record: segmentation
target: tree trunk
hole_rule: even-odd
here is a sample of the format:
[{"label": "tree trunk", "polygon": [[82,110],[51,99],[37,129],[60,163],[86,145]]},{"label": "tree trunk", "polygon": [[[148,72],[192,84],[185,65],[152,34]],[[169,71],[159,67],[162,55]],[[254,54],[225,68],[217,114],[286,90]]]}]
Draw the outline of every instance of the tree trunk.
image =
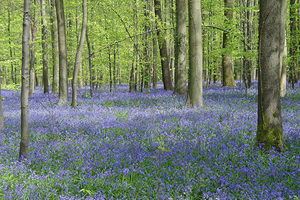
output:
[{"label": "tree trunk", "polygon": [[82,24],[81,35],[77,51],[76,56],[76,58],[74,68],[72,84],[72,107],[75,108],[77,107],[77,84],[78,74],[78,70],[80,66],[81,62],[82,51],[86,34],[87,18],[87,0],[83,0],[83,5],[82,3],[83,9],[83,15]]},{"label": "tree trunk", "polygon": [[10,9],[12,8],[8,8],[8,38],[9,36],[8,40],[9,44],[10,57],[11,61],[10,60],[11,68],[11,78],[12,83],[16,83],[14,81],[14,67],[12,59],[13,61],[13,53],[11,39],[11,11]]},{"label": "tree trunk", "polygon": [[30,0],[24,0],[24,11],[23,26],[22,47],[22,76],[21,97],[21,138],[19,155],[19,159],[21,160],[26,159],[28,158],[29,144],[29,128],[28,124],[29,116],[28,104],[29,86],[29,73],[30,51],[30,44],[29,46],[30,34],[31,23],[30,14],[30,4],[31,4]]},{"label": "tree trunk", "polygon": [[42,42],[43,66],[43,79],[44,93],[49,93],[49,89],[48,70],[48,32],[47,23],[46,19],[45,0],[41,0],[40,5],[41,3],[41,15],[42,33]]},{"label": "tree trunk", "polygon": [[[157,75],[157,59],[158,55],[157,46],[157,35],[155,32],[152,36],[153,39],[152,40],[153,49],[152,54],[152,60],[153,64],[152,66],[153,70],[152,79],[153,88],[156,89],[157,87],[158,78]],[[157,28],[155,20],[155,16],[153,20],[152,27],[153,29],[157,29]],[[152,12],[155,13],[155,7],[154,0],[152,0]]]},{"label": "tree trunk", "polygon": [[55,9],[55,0],[51,0],[51,8],[50,12],[51,18],[51,27],[52,45],[52,53],[53,71],[53,76],[52,89],[52,93],[58,93],[59,89],[59,55],[58,40],[57,23]]},{"label": "tree trunk", "polygon": [[[283,97],[286,95],[286,88],[287,70],[287,47],[286,30],[284,36],[283,41],[284,39],[283,43],[284,43],[282,50],[281,48],[280,65],[281,66],[280,69],[281,69],[280,72],[281,77],[280,82],[280,96]],[[286,19],[283,20],[286,21]]]},{"label": "tree trunk", "polygon": [[177,94],[185,94],[186,92],[186,0],[176,0],[176,25],[175,46],[175,88],[174,92]]},{"label": "tree trunk", "polygon": [[145,22],[144,29],[145,33],[144,42],[144,79],[144,84],[143,84],[146,89],[149,89],[151,85],[150,80],[150,59],[149,61],[150,55],[149,56],[150,52],[149,37],[150,26],[149,28],[149,11],[150,13],[149,4],[148,0],[146,0],[144,8]]},{"label": "tree trunk", "polygon": [[34,91],[35,87],[35,50],[35,44],[37,28],[37,19],[38,15],[37,14],[37,10],[36,6],[38,5],[38,0],[34,0],[34,5],[35,5],[33,13],[34,17],[32,18],[31,33],[30,53],[30,62],[29,79],[29,97],[31,97]]},{"label": "tree trunk", "polygon": [[297,50],[298,40],[299,42],[297,35],[297,11],[296,4],[297,6],[297,0],[290,0],[290,45],[289,49],[290,63],[289,62],[290,72],[289,77],[290,81],[292,84],[292,88],[295,89],[295,84],[297,81],[296,73],[297,63]]},{"label": "tree trunk", "polygon": [[[157,33],[158,38],[159,42],[159,47],[161,59],[162,75],[164,87],[165,90],[172,90],[172,85],[170,72],[169,63],[169,58],[167,46],[165,36],[163,35],[162,34],[160,30],[158,30]],[[155,15],[157,16],[158,20],[162,21],[161,8],[160,0],[154,0],[155,10]]]},{"label": "tree trunk", "polygon": [[89,70],[90,74],[90,96],[93,97],[94,85],[94,79],[95,79],[93,70],[92,59],[92,55],[90,42],[89,38],[88,29],[88,25],[86,28],[86,39],[87,43],[88,57]]},{"label": "tree trunk", "polygon": [[[230,48],[231,44],[231,37],[229,33],[224,31],[223,34],[223,48],[225,52],[224,52],[222,56],[222,61],[223,81],[223,86],[236,86],[236,85],[233,74],[233,64],[231,52]],[[230,28],[230,24],[233,18],[233,8],[234,0],[224,0],[225,4],[225,9],[224,13],[226,20],[225,18],[225,22]]]},{"label": "tree trunk", "polygon": [[269,0],[267,1],[260,1],[259,33],[259,59],[258,102],[258,118],[257,133],[256,137],[258,145],[262,145],[267,151],[274,147],[278,150],[283,150],[282,122],[280,96],[280,52],[284,35],[285,22],[282,21],[282,16],[286,15],[285,0]]},{"label": "tree trunk", "polygon": [[188,11],[189,9],[189,64],[190,62],[189,79],[188,92],[186,106],[188,108],[199,107],[203,107],[203,96],[202,92],[203,88],[202,83],[202,71],[203,67],[202,66],[203,62],[202,47],[202,35],[201,4],[201,0],[189,0]]},{"label": "tree trunk", "polygon": [[2,100],[2,98],[1,89],[2,91],[1,87],[2,81],[2,77],[0,77],[0,131],[3,129],[4,125],[4,121],[3,117],[4,119],[3,115]]},{"label": "tree trunk", "polygon": [[58,29],[58,33],[59,53],[59,104],[63,104],[63,103],[67,102],[68,98],[67,74],[67,60],[66,41],[65,20],[64,9],[64,5],[63,0],[55,0],[56,4],[56,10]]}]

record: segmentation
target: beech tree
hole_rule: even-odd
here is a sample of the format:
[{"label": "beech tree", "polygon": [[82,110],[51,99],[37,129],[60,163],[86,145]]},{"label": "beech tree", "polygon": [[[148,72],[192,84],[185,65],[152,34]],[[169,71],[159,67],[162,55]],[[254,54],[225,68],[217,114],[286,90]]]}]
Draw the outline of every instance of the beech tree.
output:
[{"label": "beech tree", "polygon": [[59,104],[61,104],[65,103],[68,99],[68,94],[67,75],[67,56],[66,41],[65,20],[64,8],[64,4],[63,0],[56,0],[56,9],[58,32],[59,55]]},{"label": "beech tree", "polygon": [[175,46],[175,87],[174,92],[178,94],[185,94],[186,92],[186,0],[176,0],[176,25]]},{"label": "beech tree", "polygon": [[48,70],[48,32],[48,28],[47,24],[46,15],[45,0],[41,0],[40,4],[41,6],[41,14],[42,20],[41,18],[42,30],[42,44],[43,62],[43,79],[44,93],[49,93],[49,89]]},{"label": "beech tree", "polygon": [[282,42],[285,34],[285,22],[283,19],[286,13],[285,0],[268,0],[268,1],[259,1],[260,12],[259,21],[259,54],[258,93],[258,116],[257,133],[256,137],[258,146],[259,145],[263,144],[265,149],[270,150],[273,146],[278,150],[283,150],[282,121],[280,95],[280,64],[281,50],[284,43]]},{"label": "beech tree", "polygon": [[75,108],[77,107],[77,85],[78,71],[81,64],[81,60],[82,52],[83,47],[86,34],[87,20],[87,0],[83,0],[83,5],[82,3],[83,10],[83,14],[82,27],[80,41],[77,50],[75,63],[73,75],[72,86],[72,107]]},{"label": "beech tree", "polygon": [[[233,74],[233,62],[230,47],[231,49],[231,38],[230,33],[229,33],[225,31],[223,33],[223,47],[225,52],[223,53],[222,58],[222,63],[223,77],[223,81],[222,79],[223,86],[236,86],[236,85]],[[233,18],[233,8],[234,0],[224,0],[225,8],[224,14],[225,16],[225,24],[230,24]]]},{"label": "beech tree", "polygon": [[29,128],[28,124],[29,114],[28,106],[29,88],[29,73],[30,51],[30,47],[29,43],[30,39],[30,30],[31,26],[30,9],[31,4],[30,0],[24,0],[24,9],[23,26],[22,47],[22,76],[21,97],[21,138],[19,156],[20,160],[29,158],[28,157],[29,135]]},{"label": "beech tree", "polygon": [[202,31],[201,8],[201,0],[189,0],[188,10],[189,12],[189,62],[190,64],[189,75],[188,92],[186,106],[187,108],[194,107],[203,107],[203,96],[202,92],[203,88],[202,83],[202,65],[203,61],[202,48]]}]

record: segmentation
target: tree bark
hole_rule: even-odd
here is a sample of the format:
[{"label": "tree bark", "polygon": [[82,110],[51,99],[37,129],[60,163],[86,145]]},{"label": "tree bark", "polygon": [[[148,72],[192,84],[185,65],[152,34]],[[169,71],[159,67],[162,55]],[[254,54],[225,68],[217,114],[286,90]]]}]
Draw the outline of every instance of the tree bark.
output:
[{"label": "tree bark", "polygon": [[189,61],[190,65],[189,76],[188,92],[186,106],[188,108],[199,107],[203,107],[203,96],[202,92],[203,88],[202,83],[203,58],[202,51],[202,35],[201,4],[201,0],[189,0],[188,11],[189,9]]},{"label": "tree bark", "polygon": [[296,73],[297,63],[297,47],[299,40],[297,34],[297,10],[296,6],[297,4],[297,0],[290,0],[290,44],[289,51],[290,61],[289,65],[290,69],[289,77],[290,81],[292,84],[292,88],[295,89],[295,85],[297,81]]},{"label": "tree bark", "polygon": [[175,46],[175,88],[174,92],[177,94],[185,94],[186,92],[186,0],[176,0],[176,25]]},{"label": "tree bark", "polygon": [[[165,37],[162,34],[160,30],[157,31],[157,32],[159,47],[161,59],[162,75],[164,87],[165,90],[172,90],[172,85],[170,72],[169,63],[169,58],[167,46]],[[155,15],[157,16],[158,20],[162,21],[161,8],[160,0],[154,0],[155,10]]]},{"label": "tree bark", "polygon": [[[35,87],[35,56],[35,46],[37,27],[37,20],[38,14],[37,16],[37,11],[36,6],[33,11],[34,16],[32,20],[31,31],[31,35],[30,52],[30,62],[29,79],[29,97],[31,97],[34,91]],[[34,0],[34,5],[37,6],[38,4],[38,0]]]},{"label": "tree bark", "polygon": [[42,42],[43,66],[43,79],[44,93],[49,93],[49,88],[48,69],[48,31],[46,16],[45,0],[41,0],[40,5],[41,3],[41,15],[42,33]]},{"label": "tree bark", "polygon": [[76,58],[74,68],[72,84],[72,107],[75,108],[77,107],[77,84],[78,74],[78,70],[80,66],[81,62],[82,51],[86,34],[87,18],[87,0],[83,0],[83,5],[82,3],[83,9],[83,17],[82,24],[81,35],[77,51],[76,56]]},{"label": "tree bark", "polygon": [[24,0],[24,11],[23,26],[22,47],[22,76],[21,97],[21,138],[19,155],[19,159],[21,160],[26,159],[28,158],[29,144],[29,128],[28,124],[29,116],[28,102],[29,88],[29,79],[30,45],[29,46],[30,35],[31,22],[30,15],[30,0]]},{"label": "tree bark", "polygon": [[56,4],[57,26],[58,24],[58,34],[59,54],[59,102],[57,103],[62,104],[68,101],[68,95],[67,74],[67,61],[66,40],[65,22],[64,5],[63,0],[55,0]]},{"label": "tree bark", "polygon": [[282,38],[284,38],[284,32],[285,24],[282,20],[282,16],[286,14],[286,9],[284,9],[284,0],[269,0],[267,1],[260,1],[259,34],[259,69],[258,78],[259,76],[258,85],[258,119],[256,140],[258,145],[263,145],[264,149],[269,150],[274,146],[278,151],[283,150],[282,121],[281,113],[280,90],[280,51],[282,47]]},{"label": "tree bark", "polygon": [[50,17],[51,23],[51,27],[52,45],[52,54],[53,72],[52,92],[53,93],[58,93],[59,89],[59,55],[58,40],[57,23],[55,9],[55,0],[51,0],[51,8],[50,12],[51,18]]},{"label": "tree bark", "polygon": [[[230,48],[231,44],[231,37],[229,33],[227,32],[223,32],[223,48],[225,52],[223,53],[222,58],[222,63],[223,79],[222,84],[223,82],[223,86],[236,86],[236,85],[233,74],[233,64],[231,52]],[[229,25],[231,22],[233,18],[233,8],[234,0],[224,0],[225,5],[225,9],[224,13],[225,17],[225,23]]]},{"label": "tree bark", "polygon": [[86,40],[87,44],[88,56],[89,69],[90,77],[90,96],[93,97],[94,87],[94,81],[95,79],[93,70],[92,57],[92,52],[89,38],[88,29],[88,25],[86,28]]}]

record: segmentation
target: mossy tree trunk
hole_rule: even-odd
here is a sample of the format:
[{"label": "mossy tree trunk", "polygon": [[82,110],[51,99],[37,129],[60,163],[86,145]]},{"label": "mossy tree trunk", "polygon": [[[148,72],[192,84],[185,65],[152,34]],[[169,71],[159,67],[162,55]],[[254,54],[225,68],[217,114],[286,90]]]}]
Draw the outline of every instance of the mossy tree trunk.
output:
[{"label": "mossy tree trunk", "polygon": [[284,37],[285,23],[282,16],[286,15],[285,0],[269,0],[267,1],[260,1],[259,33],[259,54],[258,93],[258,118],[257,133],[256,137],[258,146],[259,145],[263,144],[264,149],[269,150],[274,146],[278,151],[283,150],[282,121],[280,95],[280,58],[281,54],[280,51],[283,44],[282,42]]}]

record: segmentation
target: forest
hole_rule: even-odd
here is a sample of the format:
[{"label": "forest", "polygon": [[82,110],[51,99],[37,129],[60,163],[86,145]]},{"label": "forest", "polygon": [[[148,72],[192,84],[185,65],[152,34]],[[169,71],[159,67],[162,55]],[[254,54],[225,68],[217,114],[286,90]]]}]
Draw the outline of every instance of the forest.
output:
[{"label": "forest", "polygon": [[152,199],[175,200],[228,199],[286,199],[299,200],[300,192],[300,0],[64,0],[0,0],[0,7],[0,182],[0,199],[16,200],[23,199],[75,200]]}]

